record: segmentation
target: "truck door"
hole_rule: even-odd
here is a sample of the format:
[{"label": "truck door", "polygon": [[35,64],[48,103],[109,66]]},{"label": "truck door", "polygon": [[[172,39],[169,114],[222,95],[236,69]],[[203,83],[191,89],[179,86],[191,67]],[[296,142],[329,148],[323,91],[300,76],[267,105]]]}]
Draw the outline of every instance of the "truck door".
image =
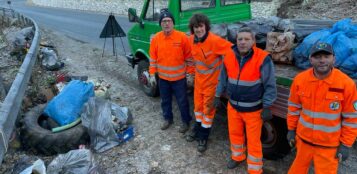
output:
[{"label": "truck door", "polygon": [[147,4],[145,5],[144,6],[140,17],[142,20],[142,24],[135,27],[131,32],[134,38],[132,43],[131,43],[134,48],[134,53],[136,49],[141,49],[148,53],[151,38],[152,38],[154,34],[161,30],[161,28],[158,23],[160,15],[160,10],[168,8],[168,0],[148,0]]},{"label": "truck door", "polygon": [[187,26],[189,22],[190,17],[195,13],[202,13],[208,16],[212,24],[221,23],[230,23],[245,20],[251,19],[251,12],[250,7],[249,0],[192,0],[180,0],[180,14],[179,18],[180,24],[176,27],[180,30],[186,31],[188,30]]}]

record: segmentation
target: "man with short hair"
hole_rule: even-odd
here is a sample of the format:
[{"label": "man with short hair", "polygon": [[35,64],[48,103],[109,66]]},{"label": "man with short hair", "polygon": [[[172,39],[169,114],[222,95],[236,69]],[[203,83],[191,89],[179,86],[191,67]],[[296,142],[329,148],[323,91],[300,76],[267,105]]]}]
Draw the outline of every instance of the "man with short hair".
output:
[{"label": "man with short hair", "polygon": [[[248,173],[262,173],[263,161],[262,146],[260,138],[263,122],[272,118],[271,112],[269,108],[275,100],[277,95],[275,78],[274,73],[274,67],[269,53],[255,46],[255,34],[249,27],[243,27],[238,31],[237,38],[237,44],[233,46],[231,51],[225,56],[224,63],[219,80],[219,83],[216,91],[215,106],[219,106],[221,94],[226,91],[229,99],[227,108],[229,135],[232,154],[227,166],[230,170],[234,168],[240,163],[247,158],[248,169]],[[246,148],[248,152],[246,157]],[[245,141],[247,138],[247,144]]]},{"label": "man with short hair", "polygon": [[194,112],[196,120],[193,130],[190,134],[187,135],[186,140],[190,142],[196,139],[198,140],[197,150],[200,152],[206,151],[208,137],[212,126],[215,113],[215,108],[213,104],[215,96],[215,92],[218,82],[218,78],[221,68],[223,57],[230,49],[232,45],[230,42],[210,32],[210,22],[207,16],[200,14],[195,14],[190,18],[189,27],[191,32],[190,41],[192,48],[192,54],[195,64],[194,99]]},{"label": "man with short hair", "polygon": [[310,61],[312,67],[296,76],[290,89],[290,96],[288,102],[288,112],[287,116],[288,132],[287,138],[289,143],[292,147],[296,146],[297,152],[296,157],[289,171],[289,174],[307,174],[311,163],[313,160],[314,170],[316,174],[336,174],[338,169],[338,163],[347,159],[351,147],[356,140],[357,132],[357,94],[355,82],[350,78],[339,70],[334,68],[335,58],[333,49],[330,44],[322,42],[318,42],[311,48]]},{"label": "man with short hair", "polygon": [[173,15],[168,11],[166,10],[161,12],[160,16],[159,23],[162,28],[162,31],[155,34],[151,41],[150,48],[150,65],[149,69],[150,79],[150,83],[155,85],[156,81],[155,74],[157,73],[159,80],[158,84],[161,100],[161,105],[165,121],[161,128],[162,130],[166,130],[173,123],[172,102],[172,94],[174,94],[180,110],[182,123],[180,127],[179,132],[183,133],[187,131],[189,127],[189,124],[192,118],[189,112],[189,105],[186,91],[187,87],[186,80],[186,73],[192,73],[193,69],[190,44],[189,45],[188,37],[182,32],[175,30],[174,27],[175,22]]}]

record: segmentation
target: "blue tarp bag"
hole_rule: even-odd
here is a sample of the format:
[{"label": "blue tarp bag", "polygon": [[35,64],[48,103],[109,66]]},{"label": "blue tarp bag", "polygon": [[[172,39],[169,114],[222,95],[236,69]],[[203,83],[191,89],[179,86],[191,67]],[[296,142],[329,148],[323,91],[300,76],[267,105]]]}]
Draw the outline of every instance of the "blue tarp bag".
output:
[{"label": "blue tarp bag", "polygon": [[342,64],[340,69],[352,78],[357,79],[357,52],[353,54],[346,59]]},{"label": "blue tarp bag", "polygon": [[45,114],[53,119],[61,126],[66,125],[73,122],[80,116],[83,105],[87,102],[89,98],[94,96],[94,86],[92,83],[88,83],[81,81],[77,80],[73,80],[67,85],[65,87],[60,93],[49,102],[44,111]]},{"label": "blue tarp bag", "polygon": [[334,49],[335,57],[336,58],[335,67],[339,68],[344,61],[350,56],[351,52],[350,52],[353,48],[353,46],[350,38],[346,37],[345,32],[339,31],[327,37],[321,39],[322,42],[326,42],[332,45],[333,49]]},{"label": "blue tarp bag", "polygon": [[331,33],[329,29],[322,29],[324,30],[317,31],[312,33],[303,40],[303,42],[296,47],[293,52],[293,56],[295,63],[295,64],[298,68],[305,69],[306,69],[312,66],[311,65],[309,61],[310,50],[312,46],[322,38],[328,37]]}]

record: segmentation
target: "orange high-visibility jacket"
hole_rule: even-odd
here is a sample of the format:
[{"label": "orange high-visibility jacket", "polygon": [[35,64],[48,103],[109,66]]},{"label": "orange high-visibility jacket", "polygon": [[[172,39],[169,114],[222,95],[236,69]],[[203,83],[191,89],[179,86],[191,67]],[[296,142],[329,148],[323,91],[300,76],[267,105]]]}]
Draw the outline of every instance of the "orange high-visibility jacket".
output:
[{"label": "orange high-visibility jacket", "polygon": [[218,77],[221,69],[221,65],[223,60],[223,56],[231,49],[232,43],[210,32],[209,31],[207,38],[203,43],[199,42],[194,44],[194,35],[191,35],[189,39],[192,46],[192,56],[195,63],[195,88],[199,88],[202,93],[208,93],[214,95],[215,90],[218,83]]},{"label": "orange high-visibility jacket", "polygon": [[229,101],[232,106],[239,111],[247,112],[256,111],[263,108],[262,99],[264,92],[264,88],[261,80],[261,76],[260,69],[263,63],[265,58],[269,55],[269,53],[254,46],[253,48],[253,55],[244,65],[242,69],[240,69],[239,63],[233,51],[228,54],[223,61],[226,68],[228,79],[227,89],[227,93],[229,97]]},{"label": "orange high-visibility jacket", "polygon": [[333,69],[330,75],[326,79],[320,80],[314,76],[312,67],[296,76],[291,87],[290,95],[288,103],[288,108],[287,121],[289,130],[296,130],[297,135],[304,140],[313,144],[330,147],[337,147],[340,143],[340,142],[347,146],[351,146],[355,141],[357,133],[357,95],[356,86],[353,80],[339,70]]},{"label": "orange high-visibility jacket", "polygon": [[[173,30],[171,34],[167,37],[162,31],[157,33],[152,39],[150,46],[150,57],[151,57],[150,61],[149,74],[152,75],[158,73],[159,77],[166,80],[170,81],[174,81],[182,79],[186,77],[186,73],[193,73],[194,72],[191,53],[191,47],[188,38],[185,33],[179,31]],[[188,64],[185,63],[188,62]]]}]

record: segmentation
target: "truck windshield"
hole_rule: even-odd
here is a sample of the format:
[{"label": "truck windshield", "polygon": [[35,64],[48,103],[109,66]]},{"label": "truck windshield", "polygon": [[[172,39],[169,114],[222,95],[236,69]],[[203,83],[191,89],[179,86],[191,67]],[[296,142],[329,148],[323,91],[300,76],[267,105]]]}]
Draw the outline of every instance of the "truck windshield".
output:
[{"label": "truck windshield", "polygon": [[247,1],[243,0],[221,0],[221,6],[230,5],[235,4],[239,4]]},{"label": "truck windshield", "polygon": [[181,11],[185,11],[192,10],[208,8],[215,7],[216,4],[215,3],[216,0],[181,0]]},{"label": "truck windshield", "polygon": [[169,8],[168,7],[168,0],[150,0],[145,16],[144,20],[155,21],[159,21],[160,13],[161,10]]}]

